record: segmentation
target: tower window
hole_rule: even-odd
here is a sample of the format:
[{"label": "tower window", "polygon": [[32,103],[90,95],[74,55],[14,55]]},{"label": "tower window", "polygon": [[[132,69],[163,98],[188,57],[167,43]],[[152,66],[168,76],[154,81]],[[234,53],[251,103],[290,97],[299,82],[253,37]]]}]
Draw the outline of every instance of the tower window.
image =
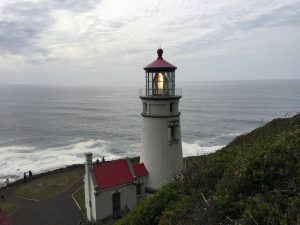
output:
[{"label": "tower window", "polygon": [[170,121],[172,122],[168,122],[168,138],[169,144],[178,143],[179,139],[178,133],[179,121]]},{"label": "tower window", "polygon": [[173,112],[173,109],[174,103],[170,103],[170,112]]},{"label": "tower window", "polygon": [[171,127],[171,139],[173,140],[175,136],[175,127]]}]

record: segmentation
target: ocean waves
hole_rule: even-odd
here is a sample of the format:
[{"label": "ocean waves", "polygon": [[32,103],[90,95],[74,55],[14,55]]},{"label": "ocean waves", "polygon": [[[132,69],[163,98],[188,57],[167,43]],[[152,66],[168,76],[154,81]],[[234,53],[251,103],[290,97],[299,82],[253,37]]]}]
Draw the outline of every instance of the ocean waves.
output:
[{"label": "ocean waves", "polygon": [[[103,156],[108,160],[116,159],[124,156],[112,153],[109,148],[110,142],[101,140],[90,140],[88,141],[84,141],[69,145],[43,149],[31,146],[10,146],[0,147],[0,161],[2,162],[0,165],[0,187],[8,177],[11,182],[22,177],[24,172],[31,170],[34,173],[40,173],[51,170],[68,166],[73,164],[84,163],[84,152],[92,152],[95,158],[102,158]],[[138,154],[128,154],[129,158]]]},{"label": "ocean waves", "polygon": [[[0,147],[0,161],[4,163],[0,163],[0,186],[2,186],[7,178],[9,178],[10,182],[14,181],[23,177],[23,173],[30,170],[35,174],[53,170],[59,168],[63,168],[69,165],[76,164],[80,164],[84,163],[84,152],[92,152],[94,155],[94,159],[105,157],[105,159],[110,160],[127,157],[134,157],[139,155],[139,142],[130,146],[124,147],[129,150],[121,151],[117,151],[113,152],[110,147],[112,141],[104,140],[97,140],[93,139],[86,141],[80,141],[76,143],[64,146],[43,149],[32,146],[20,146],[16,145]],[[201,141],[196,141],[192,143],[182,142],[183,157],[207,154],[214,152],[223,147],[224,146],[201,146]]]},{"label": "ocean waves", "polygon": [[197,156],[204,155],[208,154],[213,153],[225,146],[218,145],[214,146],[205,146],[201,145],[201,141],[196,141],[193,143],[187,143],[183,142],[182,145],[183,151],[183,155],[184,157],[191,156]]}]

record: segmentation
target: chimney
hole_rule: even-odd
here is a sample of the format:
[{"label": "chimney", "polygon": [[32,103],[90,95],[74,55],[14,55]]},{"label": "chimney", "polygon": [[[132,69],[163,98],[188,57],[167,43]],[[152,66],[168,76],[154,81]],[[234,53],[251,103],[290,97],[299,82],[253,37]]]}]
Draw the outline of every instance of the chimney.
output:
[{"label": "chimney", "polygon": [[86,153],[85,154],[85,193],[87,216],[90,221],[94,220],[93,219],[92,205],[91,198],[92,187],[91,180],[91,173],[93,169],[93,164],[92,162],[93,154],[89,152],[88,152]]},{"label": "chimney", "polygon": [[93,154],[91,152],[87,152],[86,154],[85,152],[85,165],[86,169],[90,170],[88,171],[85,172],[90,172],[92,168],[93,162],[92,164]]}]

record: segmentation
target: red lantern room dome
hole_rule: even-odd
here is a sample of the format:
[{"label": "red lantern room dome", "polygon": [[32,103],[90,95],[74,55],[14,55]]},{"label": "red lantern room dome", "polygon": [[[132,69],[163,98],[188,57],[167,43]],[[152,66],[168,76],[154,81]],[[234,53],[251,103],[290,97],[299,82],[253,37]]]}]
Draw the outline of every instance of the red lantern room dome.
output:
[{"label": "red lantern room dome", "polygon": [[156,60],[145,67],[144,66],[144,70],[149,71],[149,72],[152,71],[174,71],[178,68],[177,67],[168,62],[164,60],[162,56],[163,55],[163,51],[160,47],[157,51],[158,57]]}]

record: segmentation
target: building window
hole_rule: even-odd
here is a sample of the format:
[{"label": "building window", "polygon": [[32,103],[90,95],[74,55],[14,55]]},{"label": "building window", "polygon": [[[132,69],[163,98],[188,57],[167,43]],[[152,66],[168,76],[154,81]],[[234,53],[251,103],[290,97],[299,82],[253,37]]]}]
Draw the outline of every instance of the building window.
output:
[{"label": "building window", "polygon": [[172,122],[168,122],[168,138],[169,144],[178,143],[179,139],[179,133],[178,129],[179,125],[179,121],[170,121]]},{"label": "building window", "polygon": [[141,196],[142,194],[142,184],[141,183],[137,183],[136,186],[136,194],[137,196]]},{"label": "building window", "polygon": [[143,108],[144,113],[147,113],[147,109],[148,111],[147,107],[147,103],[143,103],[143,106],[144,110]]}]

